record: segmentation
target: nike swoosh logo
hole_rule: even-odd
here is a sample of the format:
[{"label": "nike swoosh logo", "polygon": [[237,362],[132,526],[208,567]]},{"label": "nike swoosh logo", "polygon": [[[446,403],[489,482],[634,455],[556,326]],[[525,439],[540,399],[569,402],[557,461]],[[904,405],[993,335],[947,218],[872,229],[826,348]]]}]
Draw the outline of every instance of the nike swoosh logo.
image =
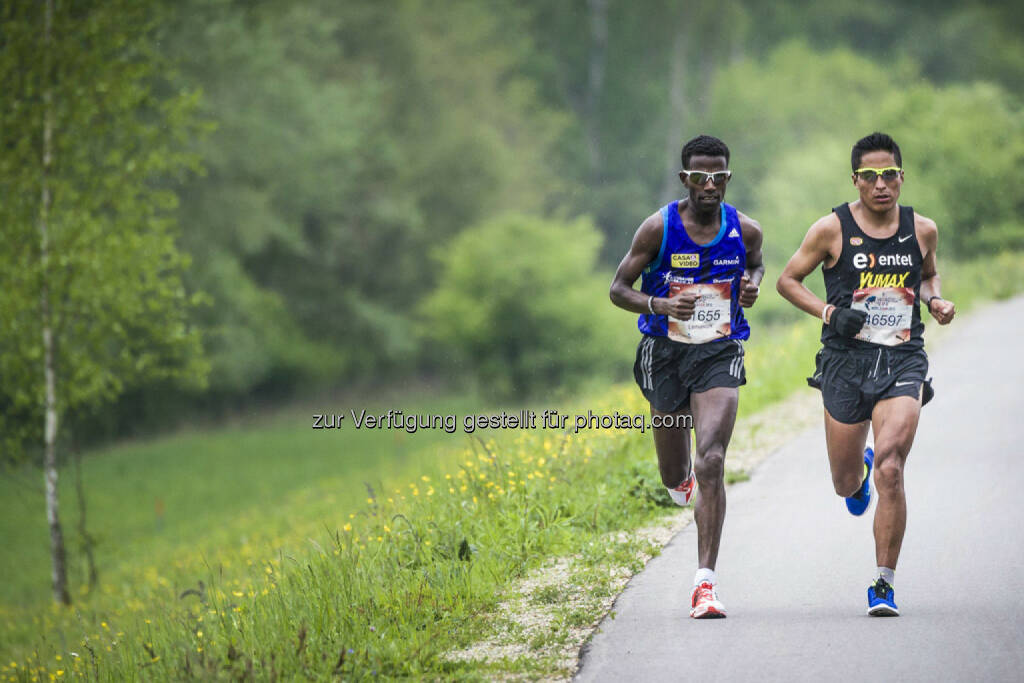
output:
[{"label": "nike swoosh logo", "polygon": [[903,237],[898,239],[899,244],[904,242],[912,237],[912,235],[906,235]]},{"label": "nike swoosh logo", "polygon": [[897,382],[896,381],[895,386],[899,387],[900,386],[905,386],[917,384],[917,382],[909,381],[907,382]]}]

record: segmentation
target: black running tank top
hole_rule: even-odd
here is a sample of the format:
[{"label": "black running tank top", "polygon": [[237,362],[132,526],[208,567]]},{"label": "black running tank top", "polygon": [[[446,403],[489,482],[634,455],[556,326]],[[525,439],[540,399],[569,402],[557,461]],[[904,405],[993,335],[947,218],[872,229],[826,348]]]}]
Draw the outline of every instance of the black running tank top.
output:
[{"label": "black running tank top", "polygon": [[841,223],[842,240],[840,257],[834,266],[823,270],[827,302],[838,307],[848,307],[865,311],[868,317],[863,329],[854,340],[840,336],[823,324],[821,340],[826,346],[839,349],[872,348],[895,346],[909,350],[923,347],[923,327],[919,308],[922,256],[915,232],[913,208],[904,206],[899,207],[899,221],[897,233],[886,239],[876,239],[864,233],[853,218],[848,202],[834,209]]}]

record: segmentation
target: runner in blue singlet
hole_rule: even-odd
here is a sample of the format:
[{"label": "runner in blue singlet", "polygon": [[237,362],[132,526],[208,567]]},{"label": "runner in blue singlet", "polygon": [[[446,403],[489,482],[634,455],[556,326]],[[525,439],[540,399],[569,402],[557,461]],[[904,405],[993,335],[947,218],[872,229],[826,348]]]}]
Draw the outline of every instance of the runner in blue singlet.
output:
[{"label": "runner in blue singlet", "polygon": [[[762,238],[759,224],[723,202],[728,179],[729,149],[720,139],[702,135],[687,142],[682,149],[680,178],[688,196],[672,202],[646,219],[635,233],[631,248],[619,265],[609,293],[614,304],[640,315],[638,325],[642,335],[634,366],[634,377],[651,406],[654,442],[662,481],[677,504],[686,505],[696,496],[695,512],[698,534],[698,568],[691,597],[690,616],[696,618],[725,617],[725,610],[717,596],[715,570],[725,512],[724,459],[736,417],[739,386],[745,383],[742,340],[749,338],[749,327],[741,309],[755,304],[764,272],[761,248]],[[689,426],[695,414],[696,455],[691,467]],[[632,285],[642,277],[640,292]]]}]

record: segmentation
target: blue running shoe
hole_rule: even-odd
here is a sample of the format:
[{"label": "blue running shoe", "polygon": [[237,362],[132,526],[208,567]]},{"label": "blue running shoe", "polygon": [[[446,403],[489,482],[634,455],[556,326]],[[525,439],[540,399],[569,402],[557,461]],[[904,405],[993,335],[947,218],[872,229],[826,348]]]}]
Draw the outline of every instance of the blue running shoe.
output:
[{"label": "blue running shoe", "polygon": [[865,472],[864,480],[860,489],[855,495],[845,498],[846,505],[849,511],[852,515],[859,516],[863,514],[869,506],[871,498],[871,472],[873,464],[874,454],[872,448],[867,447],[864,454]]},{"label": "blue running shoe", "polygon": [[878,578],[871,587],[867,590],[869,605],[867,612],[868,616],[899,616],[899,611],[897,606],[894,602],[894,589],[882,578]]}]

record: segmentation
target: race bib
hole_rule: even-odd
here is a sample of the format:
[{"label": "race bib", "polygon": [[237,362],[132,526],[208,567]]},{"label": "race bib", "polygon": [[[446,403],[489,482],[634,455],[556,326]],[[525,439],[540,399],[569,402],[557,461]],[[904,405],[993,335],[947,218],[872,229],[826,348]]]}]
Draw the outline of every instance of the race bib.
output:
[{"label": "race bib", "polygon": [[727,337],[731,334],[731,282],[707,284],[689,284],[670,282],[670,297],[685,292],[692,292],[697,294],[694,313],[689,320],[683,321],[668,315],[668,338],[679,342],[691,344],[701,344]]},{"label": "race bib", "polygon": [[908,287],[869,287],[854,290],[851,309],[867,312],[867,319],[856,339],[873,343],[891,346],[902,344],[911,338],[912,308],[915,298],[913,289]]}]

